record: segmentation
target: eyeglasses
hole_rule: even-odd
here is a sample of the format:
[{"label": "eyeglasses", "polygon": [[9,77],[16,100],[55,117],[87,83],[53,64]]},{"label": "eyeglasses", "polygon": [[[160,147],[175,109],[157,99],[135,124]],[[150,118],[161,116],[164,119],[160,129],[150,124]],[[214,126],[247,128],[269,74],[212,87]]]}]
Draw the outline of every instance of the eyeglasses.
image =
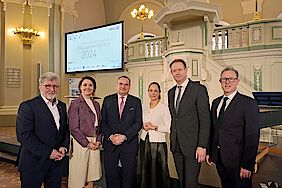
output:
[{"label": "eyeglasses", "polygon": [[227,78],[223,77],[222,79],[221,77],[219,81],[222,83],[224,83],[228,81],[231,82],[233,82],[239,78],[232,78],[234,77]]},{"label": "eyeglasses", "polygon": [[50,88],[57,89],[60,87],[57,85],[52,85],[48,84],[46,85],[42,85],[47,89],[52,89]]}]

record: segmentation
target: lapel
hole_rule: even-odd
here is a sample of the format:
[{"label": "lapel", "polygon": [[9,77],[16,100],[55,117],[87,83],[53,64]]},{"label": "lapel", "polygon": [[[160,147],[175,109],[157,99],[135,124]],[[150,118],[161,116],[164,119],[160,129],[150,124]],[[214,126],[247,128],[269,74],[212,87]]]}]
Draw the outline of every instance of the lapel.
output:
[{"label": "lapel", "polygon": [[59,113],[60,117],[59,122],[60,124],[59,131],[63,128],[64,124],[64,122],[63,122],[65,118],[64,116],[65,114],[64,109],[60,101],[57,106]]},{"label": "lapel", "polygon": [[226,119],[229,115],[230,114],[232,113],[230,111],[235,108],[233,107],[236,106],[237,103],[239,102],[240,94],[241,93],[237,92],[230,103],[227,107],[224,113],[224,119]]},{"label": "lapel", "polygon": [[120,119],[119,116],[119,108],[118,99],[118,95],[117,92],[114,96],[113,94],[112,103],[113,107],[109,109],[112,109],[112,114],[114,119]]},{"label": "lapel", "polygon": [[[88,109],[89,113],[93,114],[93,116],[95,116],[94,112],[93,112],[86,102],[82,95],[80,95],[78,99],[79,99],[79,100],[82,104],[84,109]],[[99,121],[100,115],[99,113],[98,115],[99,109],[98,103],[97,105],[96,103],[92,98],[91,100],[96,111],[98,117],[97,117]]]},{"label": "lapel", "polygon": [[[183,101],[186,101],[184,100],[189,99],[189,97],[191,94],[192,87],[194,86],[194,82],[193,84],[192,80],[189,79],[189,81],[184,91],[180,101],[179,107],[179,111],[181,111],[182,108],[183,110]],[[174,104],[174,108],[175,110],[175,106]],[[175,96],[175,91],[174,94]]]},{"label": "lapel", "polygon": [[93,100],[92,100],[94,107],[96,111],[98,123],[99,123],[100,117],[101,119],[101,114],[99,109],[99,105],[98,102],[97,102]]},{"label": "lapel", "polygon": [[217,111],[219,104],[223,97],[223,94],[222,96],[215,100],[214,104],[214,108],[212,110],[212,117],[215,117],[213,118],[214,120],[214,121],[218,127],[218,122]]},{"label": "lapel", "polygon": [[86,109],[91,113],[93,113],[91,109],[87,104],[85,100],[81,94],[78,99],[80,102],[82,106],[82,108]]},{"label": "lapel", "polygon": [[[235,105],[239,102],[240,94],[241,93],[237,92],[230,103],[227,107],[224,113],[223,122],[224,125],[224,121],[228,118],[228,116],[232,114],[231,110],[235,107],[233,106],[237,106]],[[216,102],[215,100],[215,108],[212,113],[213,113],[213,117],[216,117],[215,121],[216,121],[217,126],[218,125],[218,121],[217,112],[218,106],[223,97],[222,95]]]},{"label": "lapel", "polygon": [[174,101],[175,97],[176,85],[172,88],[172,89],[170,93],[169,100],[170,100],[169,103],[171,107],[172,112],[175,116],[176,115],[175,102]]},{"label": "lapel", "polygon": [[[57,127],[55,121],[51,112],[47,105],[41,96],[38,96],[38,101],[40,108],[43,112],[42,111],[42,115],[47,115],[53,127],[57,130]],[[58,109],[61,116],[61,113],[59,109],[58,107]],[[61,122],[61,117],[60,120]]]}]

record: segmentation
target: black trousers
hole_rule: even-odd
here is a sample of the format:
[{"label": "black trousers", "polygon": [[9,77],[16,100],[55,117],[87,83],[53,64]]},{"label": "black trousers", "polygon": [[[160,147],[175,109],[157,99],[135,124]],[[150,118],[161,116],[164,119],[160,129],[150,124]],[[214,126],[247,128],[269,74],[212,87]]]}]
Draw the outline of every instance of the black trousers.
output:
[{"label": "black trousers", "polygon": [[218,174],[219,174],[221,180],[222,188],[252,188],[252,176],[251,178],[247,178],[241,179],[240,174],[240,167],[235,167],[237,168],[232,167],[228,167],[223,164],[222,161],[221,156],[219,150],[218,152],[216,166]]},{"label": "black trousers", "polygon": [[61,181],[62,175],[63,169],[62,171],[61,165],[55,164],[59,162],[52,161],[50,166],[47,165],[46,168],[39,172],[21,171],[20,172],[21,188],[40,188],[43,182],[44,185],[44,188],[60,188],[61,186]]},{"label": "black trousers", "polygon": [[[111,152],[105,151],[104,154],[104,158],[105,176],[106,180],[107,188],[135,188],[136,186],[136,166],[137,162],[136,155],[135,153],[122,153],[117,151],[115,152]],[[119,160],[121,161],[122,167],[118,167]]]}]

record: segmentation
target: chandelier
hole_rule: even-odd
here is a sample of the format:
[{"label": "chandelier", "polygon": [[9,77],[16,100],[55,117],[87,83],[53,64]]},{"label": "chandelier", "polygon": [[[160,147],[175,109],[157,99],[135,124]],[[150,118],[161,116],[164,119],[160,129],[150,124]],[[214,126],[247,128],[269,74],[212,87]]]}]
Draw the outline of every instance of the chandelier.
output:
[{"label": "chandelier", "polygon": [[40,32],[37,31],[37,30],[30,28],[25,28],[21,27],[19,28],[15,28],[13,29],[13,33],[19,36],[20,36],[20,37],[24,44],[29,44],[29,46],[32,42],[35,36],[40,36]]},{"label": "chandelier", "polygon": [[153,16],[154,15],[153,10],[149,10],[149,9],[144,6],[146,5],[140,5],[139,9],[137,10],[138,9],[133,9],[131,12],[132,19],[133,18],[135,18],[141,21],[142,27],[141,33],[140,35],[140,39],[144,39],[143,26],[143,21],[147,19],[151,19]]}]

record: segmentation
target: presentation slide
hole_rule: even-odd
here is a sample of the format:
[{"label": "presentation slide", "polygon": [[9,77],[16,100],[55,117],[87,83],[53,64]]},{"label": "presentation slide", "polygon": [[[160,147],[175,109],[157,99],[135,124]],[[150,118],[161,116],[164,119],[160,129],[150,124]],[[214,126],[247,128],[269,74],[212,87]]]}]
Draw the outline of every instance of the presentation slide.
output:
[{"label": "presentation slide", "polygon": [[123,50],[123,36],[122,23],[117,23],[117,24],[96,28],[89,30],[72,33],[66,33],[66,73],[75,72],[88,71],[95,70],[99,70],[118,69],[122,68],[123,58],[122,60]]}]

